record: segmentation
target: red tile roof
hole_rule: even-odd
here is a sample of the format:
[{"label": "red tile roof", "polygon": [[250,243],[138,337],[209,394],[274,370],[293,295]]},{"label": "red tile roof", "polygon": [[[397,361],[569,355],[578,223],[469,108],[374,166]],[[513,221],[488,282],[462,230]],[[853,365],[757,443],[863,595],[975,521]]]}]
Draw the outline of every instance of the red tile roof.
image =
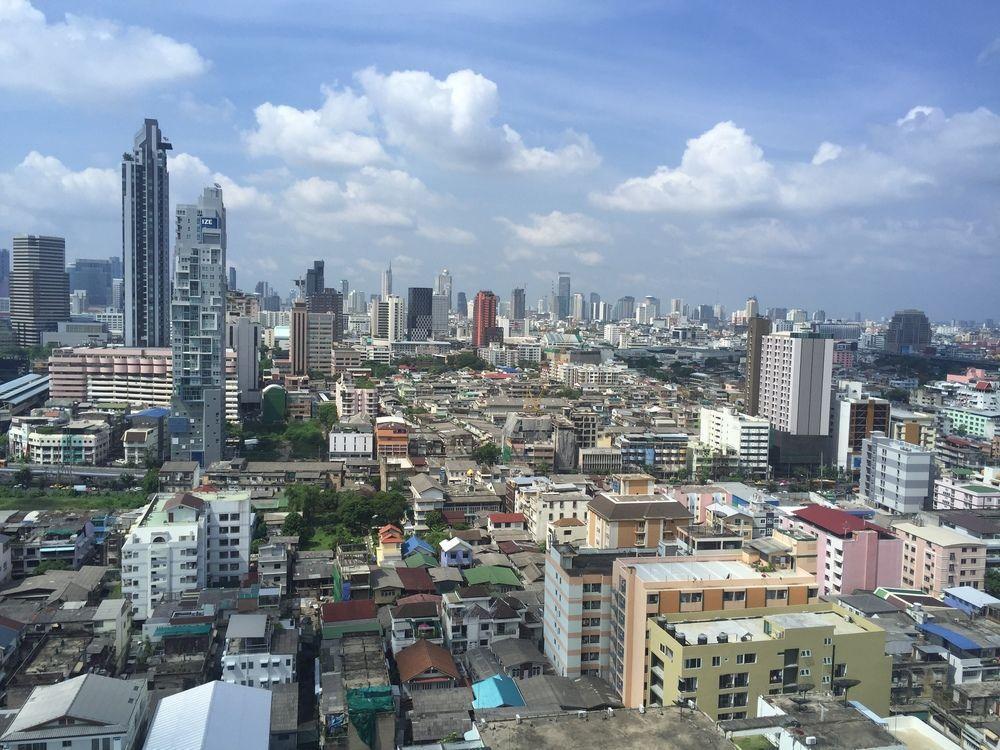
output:
[{"label": "red tile roof", "polygon": [[818,528],[841,537],[845,537],[854,532],[868,529],[883,532],[882,528],[863,519],[841,510],[818,505],[811,505],[794,512],[794,515]]},{"label": "red tile roof", "polygon": [[427,640],[422,639],[410,646],[399,651],[395,656],[397,668],[402,682],[407,682],[415,678],[433,668],[443,676],[459,679],[459,671],[452,656],[448,650]]},{"label": "red tile roof", "polygon": [[442,599],[441,595],[429,594],[422,594],[415,594],[399,598],[397,601],[397,605],[402,605],[411,603],[430,602],[439,603]]},{"label": "red tile roof", "polygon": [[339,602],[329,602],[322,605],[321,617],[324,624],[343,622],[350,622],[377,618],[376,606],[373,600],[365,599],[363,600],[351,600]]},{"label": "red tile roof", "polygon": [[488,516],[489,522],[494,524],[507,523],[524,523],[525,519],[524,515],[520,513],[493,513]]},{"label": "red tile roof", "polygon": [[404,591],[415,593],[434,593],[436,590],[433,580],[425,568],[421,567],[414,568],[398,567],[395,570],[403,586]]}]

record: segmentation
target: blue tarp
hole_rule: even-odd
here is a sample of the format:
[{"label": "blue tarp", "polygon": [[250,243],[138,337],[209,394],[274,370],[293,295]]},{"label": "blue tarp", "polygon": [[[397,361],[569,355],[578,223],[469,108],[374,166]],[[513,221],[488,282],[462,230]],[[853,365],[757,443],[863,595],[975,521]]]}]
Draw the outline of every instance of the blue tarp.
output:
[{"label": "blue tarp", "polygon": [[472,687],[474,695],[474,699],[472,704],[474,709],[486,709],[502,707],[515,707],[524,706],[525,703],[515,682],[511,677],[503,674],[498,674],[479,682],[473,683]]},{"label": "blue tarp", "polygon": [[412,535],[403,542],[401,551],[403,558],[416,551],[423,551],[433,555],[435,551],[434,547],[424,540],[414,535]]},{"label": "blue tarp", "polygon": [[984,647],[967,637],[957,632],[943,626],[932,623],[924,623],[917,626],[919,630],[937,636],[953,646],[966,651],[978,651]]}]

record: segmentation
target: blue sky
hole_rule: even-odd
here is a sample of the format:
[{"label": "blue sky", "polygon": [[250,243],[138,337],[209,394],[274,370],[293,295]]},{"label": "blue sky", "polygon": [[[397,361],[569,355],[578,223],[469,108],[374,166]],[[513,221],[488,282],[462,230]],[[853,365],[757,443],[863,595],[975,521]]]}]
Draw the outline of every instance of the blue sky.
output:
[{"label": "blue sky", "polygon": [[365,291],[377,290],[377,271],[392,260],[397,286],[430,285],[437,268],[450,267],[458,290],[527,288],[530,301],[548,292],[558,270],[572,271],[574,289],[612,299],[628,293],[736,306],[753,293],[763,304],[881,317],[900,307],[921,306],[938,319],[1000,317],[996,302],[1000,260],[1000,7],[994,3],[613,3],[572,2],[312,3],[88,3],[0,1],[0,239],[20,231],[64,234],[71,258],[120,253],[118,163],[144,116],[155,116],[175,146],[171,162],[172,200],[188,202],[213,179],[223,184],[230,213],[230,258],[244,287],[264,278],[285,290],[314,258],[326,259],[330,283],[343,277]]}]

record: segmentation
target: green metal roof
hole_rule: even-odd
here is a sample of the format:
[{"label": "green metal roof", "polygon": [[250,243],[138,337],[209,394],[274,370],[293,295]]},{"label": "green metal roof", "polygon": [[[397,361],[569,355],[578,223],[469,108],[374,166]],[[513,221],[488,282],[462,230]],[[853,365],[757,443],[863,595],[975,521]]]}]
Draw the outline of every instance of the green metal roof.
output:
[{"label": "green metal roof", "polygon": [[211,631],[211,623],[191,623],[178,625],[160,626],[155,631],[155,637],[166,637],[190,635],[208,635]]},{"label": "green metal roof", "polygon": [[469,585],[485,584],[492,585],[521,587],[521,583],[514,571],[509,568],[501,566],[486,565],[465,569],[463,573]]}]

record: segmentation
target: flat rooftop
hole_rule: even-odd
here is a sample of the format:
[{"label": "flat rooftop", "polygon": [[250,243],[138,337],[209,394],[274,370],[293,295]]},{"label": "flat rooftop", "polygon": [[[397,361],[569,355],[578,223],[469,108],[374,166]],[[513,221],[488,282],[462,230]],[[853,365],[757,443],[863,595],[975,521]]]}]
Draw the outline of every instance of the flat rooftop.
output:
[{"label": "flat rooftop", "polygon": [[703,713],[672,707],[646,709],[644,714],[634,711],[618,709],[611,716],[604,711],[589,712],[583,719],[572,713],[543,718],[526,718],[519,724],[513,719],[502,721],[491,720],[479,728],[483,743],[492,750],[521,750],[526,747],[535,750],[564,750],[568,748],[628,748],[632,750],[733,750],[733,746]]},{"label": "flat rooftop", "polygon": [[689,645],[696,644],[699,635],[704,635],[708,637],[709,644],[716,643],[720,634],[728,634],[729,642],[750,641],[767,641],[774,640],[774,635],[765,631],[765,623],[769,623],[773,632],[775,628],[779,630],[805,628],[832,627],[835,635],[863,633],[864,629],[848,620],[837,612],[802,612],[727,619],[716,619],[675,623],[677,633],[684,635]]},{"label": "flat rooftop", "polygon": [[629,562],[628,566],[635,569],[638,579],[648,582],[738,580],[767,579],[780,583],[782,578],[802,578],[805,574],[795,571],[778,571],[767,573],[761,573],[745,563],[738,561],[696,561],[695,557],[688,561],[673,560],[667,561],[661,558],[648,561]]}]

